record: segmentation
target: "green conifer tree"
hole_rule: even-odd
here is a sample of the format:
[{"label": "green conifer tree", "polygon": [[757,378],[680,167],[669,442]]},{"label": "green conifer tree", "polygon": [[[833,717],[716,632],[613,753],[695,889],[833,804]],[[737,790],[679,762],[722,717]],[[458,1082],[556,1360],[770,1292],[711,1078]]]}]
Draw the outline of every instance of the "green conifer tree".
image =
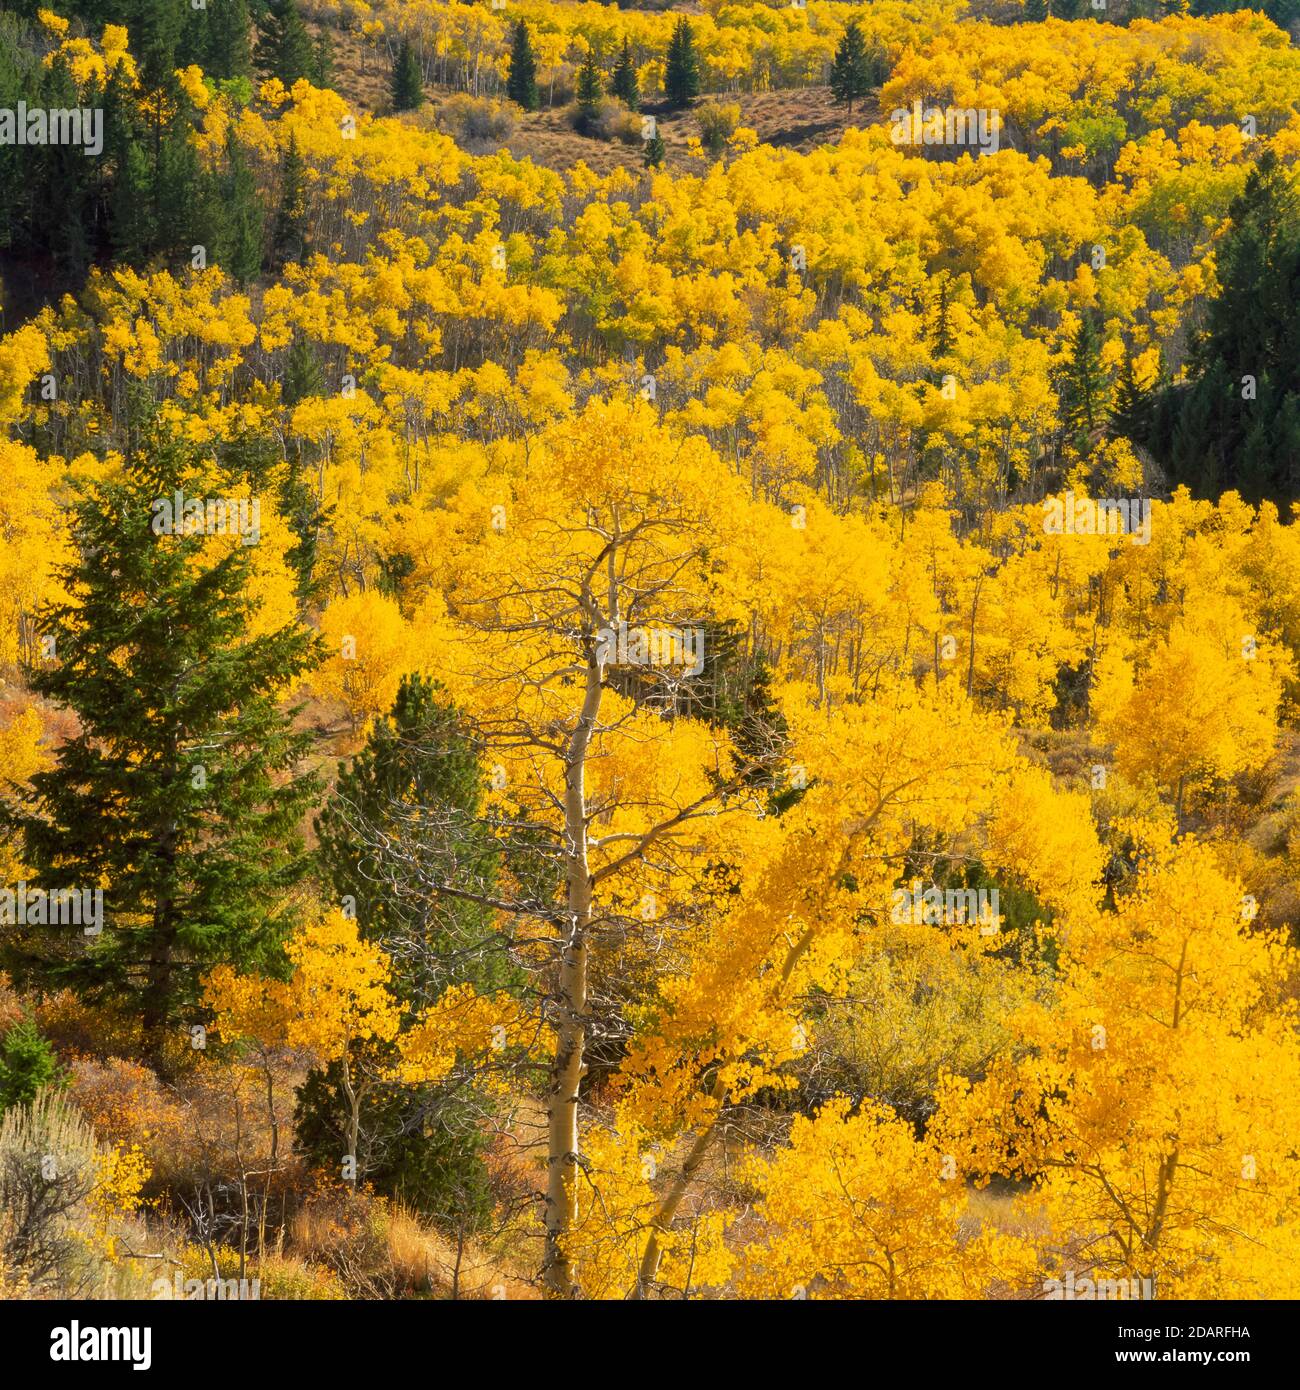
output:
[{"label": "green conifer tree", "polygon": [[692,28],[688,20],[683,17],[677,20],[667,49],[664,85],[666,94],[671,104],[678,107],[687,105],[700,92],[700,66]]},{"label": "green conifer tree", "polygon": [[307,337],[301,334],[295,337],[288,352],[282,398],[286,406],[293,407],[309,397],[318,397],[324,394],[323,373],[315,348]]},{"label": "green conifer tree", "polygon": [[30,1103],[42,1089],[63,1084],[65,1076],[52,1046],[41,1034],[32,1019],[23,1019],[9,1027],[0,1040],[0,1114],[11,1107]]},{"label": "green conifer tree", "polygon": [[1101,359],[1103,339],[1100,323],[1096,315],[1085,312],[1073,337],[1071,356],[1058,381],[1059,416],[1065,437],[1080,457],[1085,457],[1090,453],[1097,434],[1108,423],[1110,392]]},{"label": "green conifer tree", "polygon": [[224,214],[223,236],[218,245],[218,260],[242,287],[260,273],[263,257],[264,218],[255,180],[243,150],[232,129],[227,140],[226,167],[219,180],[220,195]]},{"label": "green conifer tree", "polygon": [[277,270],[287,263],[301,261],[306,248],[307,234],[307,207],[305,165],[297,145],[295,135],[291,135],[282,160],[280,179],[280,199],[272,235],[271,268]]},{"label": "green conifer tree", "polygon": [[1153,402],[1151,393],[1142,389],[1137,383],[1131,351],[1126,351],[1116,384],[1110,417],[1113,432],[1141,445],[1147,445],[1150,439]]},{"label": "green conifer tree", "polygon": [[507,94],[510,99],[527,111],[536,111],[541,104],[536,78],[536,57],[532,47],[530,33],[524,20],[520,19],[515,25],[509,62],[507,82]]},{"label": "green conifer tree", "polygon": [[328,28],[322,24],[318,31],[314,45],[310,79],[314,86],[324,89],[331,87],[334,75],[334,47],[333,40]]},{"label": "green conifer tree", "polygon": [[1287,170],[1270,150],[1263,155],[1229,210],[1229,225],[1218,247],[1217,266],[1220,291],[1208,307],[1190,353],[1187,382],[1168,387],[1154,406],[1149,445],[1174,476],[1200,495],[1215,496],[1232,487],[1254,502],[1268,497],[1287,507],[1300,492],[1300,318],[1294,308],[1300,277],[1300,201]]},{"label": "green conifer tree", "polygon": [[629,41],[625,36],[620,54],[611,77],[610,90],[630,111],[639,110],[639,86],[636,66],[632,56]]},{"label": "green conifer tree", "polygon": [[849,21],[837,47],[830,75],[830,87],[835,100],[847,105],[848,111],[852,112],[854,100],[865,96],[871,89],[873,72],[865,38],[856,19]]},{"label": "green conifer tree", "polygon": [[399,112],[417,109],[424,102],[423,76],[418,59],[412,46],[408,40],[403,38],[391,73],[390,92],[393,109]]},{"label": "green conifer tree", "polygon": [[10,964],[20,979],[67,987],[139,1024],[142,1054],[164,1071],[198,1009],[201,973],[220,962],[271,972],[281,966],[280,942],[292,923],[291,890],[309,868],[297,827],[316,790],[315,777],[297,772],[311,736],[295,732],[279,703],[284,689],[319,660],[318,641],[295,623],[253,638],[249,625],[256,607],[248,592],[250,548],[239,543],[213,556],[204,534],[175,534],[175,494],[224,496],[219,480],[205,485],[199,459],[149,423],[142,443],[115,478],[86,484],[70,505],[77,553],[62,577],[69,599],[41,611],[41,630],[55,645],[28,675],[33,690],[76,715],[77,733],[59,747],[52,768],[34,774],[29,795],[4,813],[7,824],[21,833],[25,861],[40,888],[103,892],[99,932],[54,925],[28,932]]},{"label": "green conifer tree", "polygon": [[312,77],[315,59],[311,37],[294,0],[276,0],[269,4],[258,20],[258,38],[254,54],[255,65],[266,77],[276,77],[288,88],[299,80]]},{"label": "green conifer tree", "polygon": [[[31,224],[44,243],[42,250],[54,259],[53,276],[59,284],[74,284],[82,279],[89,267],[95,250],[92,239],[94,216],[94,161],[86,158],[82,150],[69,145],[51,144],[37,149],[25,176],[30,188],[27,200],[32,208]],[[88,92],[84,104],[66,62],[60,57],[45,72],[39,101],[46,109],[57,110],[98,103],[94,91]]]},{"label": "green conifer tree", "polygon": [[251,22],[247,0],[209,0],[204,10],[191,10],[187,34],[191,37],[183,61],[195,62],[202,67],[206,75],[219,81],[250,77],[252,73]]},{"label": "green conifer tree", "polygon": [[589,132],[598,113],[603,93],[603,85],[600,71],[594,51],[589,50],[578,72],[575,95],[580,129]]},{"label": "green conifer tree", "polygon": [[131,52],[134,57],[141,86],[148,93],[171,90],[178,61],[178,54],[190,8],[163,0],[124,0],[122,8],[113,13],[105,13],[99,23],[110,21],[125,24],[129,34]]},{"label": "green conifer tree", "polygon": [[[433,681],[414,674],[403,679],[390,717],[375,724],[365,748],[339,776],[332,796],[317,820],[318,855],[327,893],[355,916],[362,936],[382,946],[394,962],[393,989],[413,1012],[431,1003],[453,984],[468,983],[486,993],[518,984],[489,909],[471,897],[490,895],[496,882],[497,844],[481,820],[481,773],[474,746],[462,728],[456,711]],[[394,1086],[379,1082],[371,1087],[361,1128],[365,1150],[358,1158],[379,1189],[394,1191],[447,1225],[475,1228],[490,1210],[479,1136],[471,1117],[475,1101],[452,1085]],[[323,1161],[334,1162],[345,1147],[347,1108],[337,1068],[314,1072],[300,1092],[295,1122],[300,1147]],[[470,895],[462,899],[429,892],[429,882],[449,883]],[[369,1058],[372,1072],[382,1069],[384,1056]]]}]

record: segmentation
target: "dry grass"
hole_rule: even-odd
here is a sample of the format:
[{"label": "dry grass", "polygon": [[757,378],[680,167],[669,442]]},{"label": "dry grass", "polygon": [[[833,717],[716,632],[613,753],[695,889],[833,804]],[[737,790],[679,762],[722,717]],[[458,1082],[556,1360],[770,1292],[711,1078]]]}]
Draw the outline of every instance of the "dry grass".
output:
[{"label": "dry grass", "polygon": [[[697,106],[721,103],[739,106],[739,125],[755,130],[761,142],[806,153],[819,145],[836,143],[846,129],[871,123],[876,118],[856,110],[851,117],[834,102],[827,86],[752,94],[723,94],[701,98],[694,106],[672,111],[661,103],[647,102],[643,112],[654,115],[665,146],[664,168],[686,172],[701,167],[688,154],[688,142],[699,135]],[[513,154],[556,170],[570,169],[581,160],[598,173],[606,174],[621,166],[632,169],[642,168],[642,150],[613,142],[603,142],[578,135],[569,127],[563,107],[521,115],[507,146]]]},{"label": "dry grass", "polygon": [[497,1254],[472,1241],[461,1243],[452,1240],[434,1230],[411,1211],[399,1207],[391,1212],[386,1231],[387,1252],[390,1265],[411,1288],[425,1286],[434,1296],[476,1299],[534,1299],[539,1297],[537,1290],[508,1269]]},{"label": "dry grass", "polygon": [[418,1298],[496,1300],[535,1299],[538,1291],[497,1252],[474,1240],[458,1242],[441,1233],[409,1209],[366,1194],[334,1191],[321,1194],[296,1212],[289,1227],[289,1252],[293,1257],[331,1269],[351,1298]]},{"label": "dry grass", "polygon": [[[740,108],[739,125],[754,129],[761,142],[806,153],[819,145],[836,143],[846,129],[878,123],[882,119],[871,100],[851,113],[835,103],[828,86],[820,86],[758,93],[705,93],[694,106],[672,111],[662,101],[646,100],[642,111],[655,117],[666,148],[664,169],[686,171],[700,168],[687,154],[688,142],[699,134],[695,106],[704,103],[735,103]],[[503,146],[514,156],[560,172],[582,163],[603,176],[620,167],[639,170],[643,163],[641,145],[582,136],[572,129],[566,94],[556,91],[553,105],[545,105],[547,93],[543,90],[543,109],[533,114],[514,110],[515,127]],[[358,34],[332,32],[335,49],[334,86],[363,112],[382,115],[388,113],[388,69],[384,56],[366,48]],[[407,118],[420,126],[428,124],[442,103],[455,94],[431,89],[429,106]]]}]

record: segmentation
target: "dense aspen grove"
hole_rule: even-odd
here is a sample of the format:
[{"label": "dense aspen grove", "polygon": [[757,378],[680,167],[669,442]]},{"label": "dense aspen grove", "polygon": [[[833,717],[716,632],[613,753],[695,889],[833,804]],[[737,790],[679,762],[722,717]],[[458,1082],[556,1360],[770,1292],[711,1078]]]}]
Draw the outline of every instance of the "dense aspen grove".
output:
[{"label": "dense aspen grove", "polygon": [[1291,1299],[1300,1255],[1300,191],[1300,5],[1138,0],[810,0],[620,8],[590,0],[205,0],[0,0],[0,1296],[16,1299]]}]

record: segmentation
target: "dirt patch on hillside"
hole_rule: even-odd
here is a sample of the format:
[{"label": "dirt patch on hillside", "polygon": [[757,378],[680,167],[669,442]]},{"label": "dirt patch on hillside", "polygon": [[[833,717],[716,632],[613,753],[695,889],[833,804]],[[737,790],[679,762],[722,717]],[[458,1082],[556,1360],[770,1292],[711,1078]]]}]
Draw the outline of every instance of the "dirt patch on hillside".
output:
[{"label": "dirt patch on hillside", "polygon": [[[702,95],[692,107],[673,110],[663,101],[646,101],[642,113],[654,116],[665,145],[665,168],[684,170],[697,167],[688,154],[688,142],[699,133],[694,107],[706,102],[735,103],[740,109],[740,125],[754,129],[762,143],[807,153],[819,145],[836,143],[847,129],[880,121],[873,97],[851,112],[835,102],[827,85],[756,93],[719,93]],[[591,138],[574,130],[567,104],[557,101],[532,114],[511,106],[515,127],[503,145],[513,154],[559,172],[573,168],[580,161],[602,176],[619,167],[643,168],[643,144]],[[384,51],[366,45],[359,34],[331,31],[335,54],[333,86],[361,111],[377,115],[389,113],[389,67]],[[415,119],[429,120],[454,92],[430,88],[428,104]]]}]

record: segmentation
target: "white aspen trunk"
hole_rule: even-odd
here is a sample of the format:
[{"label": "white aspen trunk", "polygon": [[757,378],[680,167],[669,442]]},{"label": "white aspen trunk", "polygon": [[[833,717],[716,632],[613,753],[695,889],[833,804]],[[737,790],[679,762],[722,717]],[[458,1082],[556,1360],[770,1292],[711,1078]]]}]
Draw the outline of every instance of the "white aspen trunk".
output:
[{"label": "white aspen trunk", "polygon": [[578,1293],[569,1259],[562,1248],[562,1238],[576,1224],[578,1195],[577,1186],[579,1143],[578,1109],[586,1034],[587,970],[587,931],[591,917],[592,890],[589,870],[585,800],[585,761],[601,703],[603,672],[601,663],[594,655],[588,667],[582,709],[566,755],[565,808],[565,833],[568,864],[568,921],[558,980],[557,1049],[548,1104],[548,1172],[546,1214],[546,1246],[543,1270],[546,1287],[552,1296],[571,1298]]}]

